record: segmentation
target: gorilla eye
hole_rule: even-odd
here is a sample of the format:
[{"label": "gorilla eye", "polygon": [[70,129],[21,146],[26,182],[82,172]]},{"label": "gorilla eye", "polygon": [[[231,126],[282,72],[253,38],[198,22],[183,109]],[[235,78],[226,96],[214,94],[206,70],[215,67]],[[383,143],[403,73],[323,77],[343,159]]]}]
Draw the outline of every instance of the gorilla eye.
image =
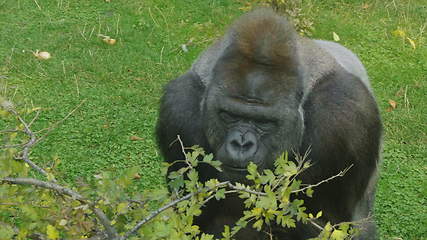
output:
[{"label": "gorilla eye", "polygon": [[225,111],[221,111],[219,114],[221,118],[224,122],[231,123],[233,123],[239,121],[239,117],[231,113]]},{"label": "gorilla eye", "polygon": [[256,120],[254,123],[256,127],[264,131],[270,130],[271,129],[275,127],[276,126],[275,122],[274,122],[270,120]]}]

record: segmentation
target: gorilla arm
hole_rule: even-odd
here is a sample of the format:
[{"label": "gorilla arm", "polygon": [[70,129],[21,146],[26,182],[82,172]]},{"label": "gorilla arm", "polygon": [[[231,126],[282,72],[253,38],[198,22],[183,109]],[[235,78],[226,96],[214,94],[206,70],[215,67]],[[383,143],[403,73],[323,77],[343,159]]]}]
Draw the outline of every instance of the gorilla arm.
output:
[{"label": "gorilla arm", "polygon": [[198,145],[202,147],[206,150],[209,150],[203,135],[202,126],[202,119],[200,105],[205,87],[196,73],[190,71],[168,83],[164,89],[164,94],[161,100],[161,104],[159,116],[156,129],[157,140],[162,154],[169,163],[180,159],[184,159],[182,152],[182,147],[177,140],[178,134],[185,145],[188,146]]}]

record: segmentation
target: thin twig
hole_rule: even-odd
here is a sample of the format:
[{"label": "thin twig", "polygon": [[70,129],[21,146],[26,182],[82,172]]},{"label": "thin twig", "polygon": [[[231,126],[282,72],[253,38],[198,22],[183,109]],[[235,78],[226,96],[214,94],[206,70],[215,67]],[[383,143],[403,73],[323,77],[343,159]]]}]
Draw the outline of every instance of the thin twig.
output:
[{"label": "thin twig", "polygon": [[4,145],[0,146],[0,149],[4,149],[15,148],[23,147],[25,144],[16,144],[12,145]]},{"label": "thin twig", "polygon": [[22,130],[14,129],[7,129],[5,130],[0,130],[0,134],[8,133],[23,132]]},{"label": "thin twig", "polygon": [[333,176],[319,182],[315,184],[306,186],[306,187],[296,190],[295,190],[290,193],[296,193],[304,191],[310,188],[316,187],[331,180],[339,177],[343,177],[348,171],[349,169],[353,167],[353,164],[351,165],[345,169],[341,171],[337,174]]},{"label": "thin twig", "polygon": [[34,0],[35,3],[39,9],[39,10],[43,10],[42,9],[38,3],[37,0]]},{"label": "thin twig", "polygon": [[181,150],[184,156],[185,160],[184,160],[186,164],[187,164],[190,169],[193,169],[193,167],[189,161],[188,160],[187,156],[185,152],[185,148],[182,141],[179,134],[178,136],[177,134],[177,140],[179,141],[181,148]]},{"label": "thin twig", "polygon": [[322,231],[324,230],[324,228],[318,224],[312,219],[308,219],[309,222],[315,227],[319,230]]},{"label": "thin twig", "polygon": [[266,196],[267,194],[263,192],[259,192],[247,189],[243,187],[238,187],[230,183],[228,183],[227,186],[232,189],[239,191],[241,191],[256,195],[261,196]]},{"label": "thin twig", "polygon": [[37,140],[37,144],[38,143],[44,139],[49,133],[59,125],[70,117],[77,109],[81,107],[86,100],[87,99],[84,99],[71,111],[62,119],[57,122],[53,124],[49,127],[41,130],[37,132],[47,131],[46,132],[42,137],[41,137]]},{"label": "thin twig", "polygon": [[159,208],[154,211],[148,216],[135,225],[136,226],[129,231],[124,234],[120,239],[120,240],[124,240],[128,238],[132,235],[136,233],[144,224],[151,220],[164,211],[176,205],[181,202],[191,198],[192,197],[204,191],[210,191],[219,187],[226,186],[231,183],[227,181],[219,183],[213,187],[208,189],[204,188],[201,189],[196,192],[188,194],[165,205],[164,206]]},{"label": "thin twig", "polygon": [[28,123],[28,127],[31,127],[32,125],[35,121],[36,120],[37,120],[40,114],[40,110],[37,110],[36,113],[35,117],[29,122],[31,123]]}]

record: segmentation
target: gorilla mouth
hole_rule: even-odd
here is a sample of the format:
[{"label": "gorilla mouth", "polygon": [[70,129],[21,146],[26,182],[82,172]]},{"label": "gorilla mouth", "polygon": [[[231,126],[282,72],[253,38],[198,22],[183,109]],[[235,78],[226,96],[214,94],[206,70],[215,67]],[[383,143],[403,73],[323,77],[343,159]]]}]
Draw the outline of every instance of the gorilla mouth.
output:
[{"label": "gorilla mouth", "polygon": [[233,172],[242,174],[247,173],[247,168],[237,167],[232,166],[224,164],[222,164],[222,166],[220,167],[222,167],[224,171],[229,172]]}]

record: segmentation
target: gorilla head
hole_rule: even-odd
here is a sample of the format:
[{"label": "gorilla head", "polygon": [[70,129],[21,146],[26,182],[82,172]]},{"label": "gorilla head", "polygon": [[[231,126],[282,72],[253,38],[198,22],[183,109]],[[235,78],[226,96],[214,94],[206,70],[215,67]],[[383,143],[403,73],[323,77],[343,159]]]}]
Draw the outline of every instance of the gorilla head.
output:
[{"label": "gorilla head", "polygon": [[[224,171],[220,173],[213,168],[202,164],[198,168],[201,180],[215,179],[245,182],[246,168],[251,161],[261,170],[272,168],[275,159],[286,150],[304,154],[310,147],[309,159],[314,164],[299,177],[304,184],[315,184],[336,174],[349,166],[353,166],[345,176],[317,187],[313,198],[304,198],[305,204],[309,212],[323,211],[322,222],[335,222],[359,220],[370,215],[375,191],[375,177],[381,140],[382,124],[366,71],[360,61],[351,51],[336,43],[299,37],[288,21],[277,15],[272,10],[262,9],[247,14],[238,19],[224,36],[202,53],[186,73],[168,83],[162,98],[156,132],[161,152],[169,163],[184,157],[180,146],[175,140],[179,134],[185,146],[199,145],[222,162]],[[229,197],[222,201],[210,200],[195,222],[205,232],[219,236],[225,224],[234,224],[241,216],[245,208],[240,198]],[[316,236],[316,231],[308,224],[302,224],[295,229],[283,229],[275,237],[282,239],[304,239]],[[261,233],[255,233],[248,228],[236,239],[264,239]],[[375,224],[369,224],[361,239],[371,239],[375,237]],[[172,171],[182,167],[178,162],[170,167]]]},{"label": "gorilla head", "polygon": [[[222,161],[225,173],[240,173],[242,180],[245,176],[245,170],[250,161],[257,164],[259,169],[271,168],[276,158],[285,151],[295,149],[301,142],[303,129],[303,117],[301,109],[302,89],[302,75],[299,70],[299,60],[296,53],[296,33],[288,23],[277,17],[265,16],[264,18],[242,17],[231,30],[233,36],[230,40],[230,44],[226,49],[213,68],[211,81],[206,93],[206,97],[203,106],[205,127],[203,128],[208,142],[217,159]],[[248,32],[247,29],[262,29],[262,32]]]}]

